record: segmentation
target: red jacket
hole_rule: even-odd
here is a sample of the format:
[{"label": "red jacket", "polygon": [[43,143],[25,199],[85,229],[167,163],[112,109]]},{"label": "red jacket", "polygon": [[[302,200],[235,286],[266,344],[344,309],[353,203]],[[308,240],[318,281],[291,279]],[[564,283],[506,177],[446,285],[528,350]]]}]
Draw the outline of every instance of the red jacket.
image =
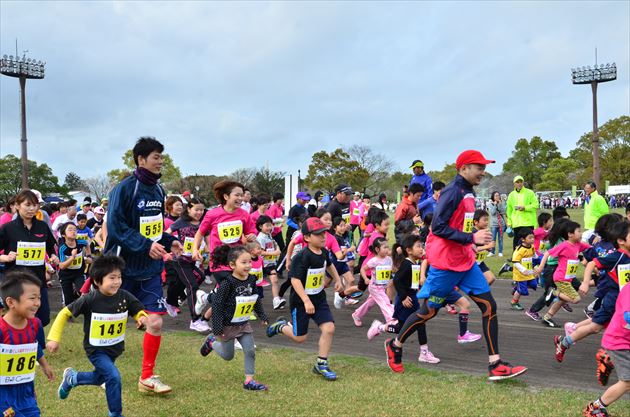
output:
[{"label": "red jacket", "polygon": [[410,220],[418,214],[417,203],[411,202],[408,197],[409,196],[404,196],[402,200],[396,209],[395,214],[395,218],[394,223],[397,224],[402,220]]}]

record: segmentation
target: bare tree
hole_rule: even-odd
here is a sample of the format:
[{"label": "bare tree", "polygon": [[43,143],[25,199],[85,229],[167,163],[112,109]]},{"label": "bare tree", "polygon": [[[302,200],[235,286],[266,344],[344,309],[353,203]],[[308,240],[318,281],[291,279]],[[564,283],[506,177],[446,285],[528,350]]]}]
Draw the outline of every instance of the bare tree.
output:
[{"label": "bare tree", "polygon": [[240,168],[228,175],[231,180],[239,182],[248,188],[252,186],[252,183],[256,175],[258,170],[255,168]]},{"label": "bare tree", "polygon": [[93,177],[83,180],[85,186],[84,190],[94,195],[99,202],[103,197],[106,197],[113,188],[114,184],[108,176],[104,175]]},{"label": "bare tree", "polygon": [[370,147],[361,145],[353,145],[344,149],[350,156],[352,160],[356,161],[362,169],[368,173],[368,180],[367,180],[363,191],[369,190],[374,191],[382,189],[389,178],[391,167],[394,165],[392,161],[382,154],[374,152]]}]

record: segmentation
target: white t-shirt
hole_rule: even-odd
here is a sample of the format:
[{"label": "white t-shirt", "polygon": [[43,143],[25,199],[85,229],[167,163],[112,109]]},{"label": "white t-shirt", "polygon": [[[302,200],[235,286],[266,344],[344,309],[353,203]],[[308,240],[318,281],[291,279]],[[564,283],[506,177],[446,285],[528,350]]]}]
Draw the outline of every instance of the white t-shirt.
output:
[{"label": "white t-shirt", "polygon": [[77,219],[75,214],[75,217],[71,220],[69,219],[67,214],[62,214],[57,217],[53,223],[52,228],[52,229],[55,234],[55,236],[58,236],[58,231],[61,226],[66,223],[70,221],[72,221],[76,226],[77,224]]}]

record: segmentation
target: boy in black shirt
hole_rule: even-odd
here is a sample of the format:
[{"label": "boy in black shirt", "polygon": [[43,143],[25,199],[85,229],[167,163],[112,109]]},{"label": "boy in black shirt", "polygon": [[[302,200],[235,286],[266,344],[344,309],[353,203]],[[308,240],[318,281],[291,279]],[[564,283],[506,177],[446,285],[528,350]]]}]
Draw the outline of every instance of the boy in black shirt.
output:
[{"label": "boy in black shirt", "polygon": [[292,260],[290,275],[292,290],[290,300],[292,320],[293,326],[283,319],[278,320],[267,328],[267,336],[272,337],[281,333],[298,343],[303,343],[307,336],[310,318],[318,325],[322,333],[319,342],[319,356],[313,369],[314,373],[322,375],[326,380],[336,380],[337,374],[329,369],[327,357],[331,347],[335,328],[334,320],[327,301],[324,289],[324,280],[326,271],[335,279],[335,291],[341,291],[343,287],[335,267],[330,262],[329,254],[325,247],[327,228],[319,218],[314,217],[306,220],[302,226],[302,233],[308,246]]},{"label": "boy in black shirt", "polygon": [[122,281],[121,275],[124,268],[124,262],[121,258],[113,256],[103,256],[94,262],[91,269],[91,276],[93,284],[97,289],[80,298],[60,311],[48,335],[47,349],[53,353],[58,350],[62,332],[68,318],[84,314],[84,337],[83,344],[88,358],[95,368],[93,372],[78,372],[72,368],[65,368],[63,378],[58,390],[58,397],[63,400],[67,398],[72,388],[79,385],[100,385],[105,383],[106,395],[110,417],[122,417],[122,400],[121,395],[122,387],[120,374],[114,363],[116,359],[124,350],[124,342],[128,313],[137,321],[138,326],[145,324],[147,317],[142,305],[132,294],[120,288]]},{"label": "boy in black shirt", "polygon": [[83,240],[77,241],[77,227],[73,222],[68,222],[61,226],[60,231],[61,236],[59,250],[59,269],[59,279],[62,287],[63,305],[68,306],[78,298],[79,292],[85,281],[85,265],[91,263],[91,256],[87,242]]}]

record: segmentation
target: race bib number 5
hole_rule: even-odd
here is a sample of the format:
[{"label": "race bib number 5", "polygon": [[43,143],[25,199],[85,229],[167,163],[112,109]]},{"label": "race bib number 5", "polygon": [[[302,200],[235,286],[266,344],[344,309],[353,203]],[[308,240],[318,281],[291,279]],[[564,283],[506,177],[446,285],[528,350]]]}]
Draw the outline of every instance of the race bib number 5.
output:
[{"label": "race bib number 5", "polygon": [[160,240],[162,238],[163,228],[163,218],[161,213],[153,216],[146,216],[140,217],[140,234],[149,239],[155,242]]},{"label": "race bib number 5", "polygon": [[110,346],[124,341],[128,312],[111,314],[97,313],[92,313],[90,328],[89,343],[93,346]]},{"label": "race bib number 5", "polygon": [[626,264],[622,265],[618,265],[618,272],[619,286],[620,290],[627,284],[630,282],[630,264]]},{"label": "race bib number 5", "polygon": [[183,247],[183,255],[185,256],[192,257],[193,246],[194,238],[192,237],[185,237],[185,239]]},{"label": "race bib number 5", "polygon": [[227,244],[231,244],[239,242],[241,238],[243,231],[243,226],[241,220],[232,221],[219,223],[217,227],[219,238],[223,243]]},{"label": "race bib number 5", "polygon": [[315,295],[319,293],[323,290],[324,284],[323,280],[325,268],[321,268],[311,269],[309,268],[307,272],[305,291],[306,295]]},{"label": "race bib number 5", "polygon": [[45,251],[45,242],[25,242],[19,241],[17,245],[16,265],[23,266],[39,266],[44,265]]},{"label": "race bib number 5", "polygon": [[254,309],[255,304],[257,300],[258,296],[257,294],[249,296],[236,296],[236,305],[235,310],[231,323],[240,323],[248,321]]},{"label": "race bib number 5", "polygon": [[37,349],[38,343],[33,343],[16,345],[0,344],[0,385],[11,385],[20,384],[33,381],[35,376],[35,372]]}]

